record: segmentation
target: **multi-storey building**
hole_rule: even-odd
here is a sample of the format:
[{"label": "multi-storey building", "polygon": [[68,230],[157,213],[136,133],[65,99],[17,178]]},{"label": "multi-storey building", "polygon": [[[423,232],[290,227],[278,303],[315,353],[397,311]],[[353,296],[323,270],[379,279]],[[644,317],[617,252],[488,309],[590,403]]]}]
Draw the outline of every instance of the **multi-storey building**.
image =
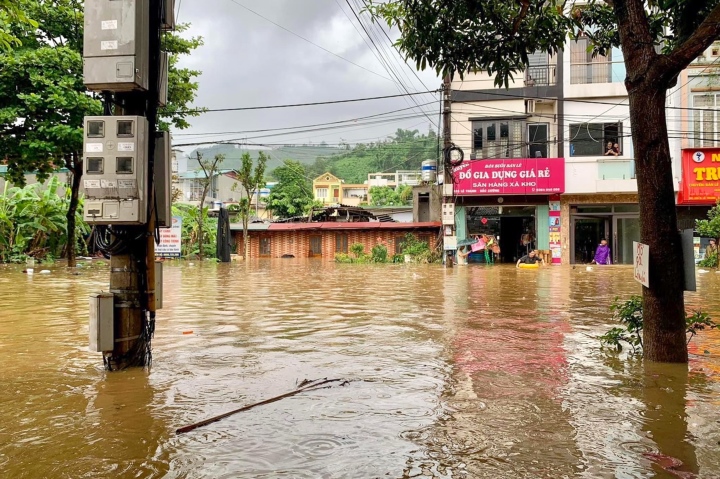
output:
[{"label": "multi-storey building", "polygon": [[[527,71],[511,80],[507,88],[495,86],[493,77],[480,73],[453,79],[451,83],[451,139],[465,153],[465,161],[455,171],[453,198],[445,200],[456,203],[455,238],[460,239],[479,233],[499,235],[503,261],[512,261],[530,249],[552,250],[553,263],[583,263],[592,260],[595,248],[601,239],[608,239],[615,263],[632,263],[632,243],[640,238],[638,197],[628,100],[624,82],[626,74],[621,49],[614,49],[605,56],[591,56],[586,38],[567,43],[566,49],[555,56],[532,54]],[[720,133],[714,114],[720,98],[708,84],[710,78],[718,79],[703,69],[704,78],[700,80],[698,70],[706,65],[702,63],[684,73],[668,96],[668,124],[676,192],[681,188],[681,147],[715,145]],[[695,209],[684,217],[701,217],[705,210]],[[682,220],[684,208],[678,208]]]}]

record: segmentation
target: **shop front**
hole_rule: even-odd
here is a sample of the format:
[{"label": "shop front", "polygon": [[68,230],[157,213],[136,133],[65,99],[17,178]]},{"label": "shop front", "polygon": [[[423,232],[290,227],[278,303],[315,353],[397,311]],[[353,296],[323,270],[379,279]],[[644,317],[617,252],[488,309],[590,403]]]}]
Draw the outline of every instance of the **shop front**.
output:
[{"label": "shop front", "polygon": [[[614,264],[633,264],[633,241],[640,241],[639,206],[637,202],[637,195],[609,195],[605,198],[595,195],[591,197],[573,196],[563,196],[562,201],[562,208],[568,213],[562,217],[566,219],[568,233],[567,238],[568,250],[563,252],[571,264],[585,264],[592,262],[597,247],[603,239],[607,241],[611,249],[611,259]],[[598,202],[603,200],[607,203]]]},{"label": "shop front", "polygon": [[677,199],[679,223],[684,223],[680,228],[693,227],[696,219],[706,219],[708,210],[717,203],[720,198],[720,148],[694,148],[682,150],[681,163],[682,177]]},{"label": "shop front", "polygon": [[[457,238],[461,239],[479,235],[489,235],[499,244],[500,250],[495,259],[510,264],[533,249],[549,252],[555,250],[552,255],[556,263],[560,262],[560,209],[557,197],[564,189],[564,158],[522,158],[518,159],[489,159],[468,161],[453,169],[455,214],[455,233]],[[476,261],[484,261],[483,255],[476,255]]]}]

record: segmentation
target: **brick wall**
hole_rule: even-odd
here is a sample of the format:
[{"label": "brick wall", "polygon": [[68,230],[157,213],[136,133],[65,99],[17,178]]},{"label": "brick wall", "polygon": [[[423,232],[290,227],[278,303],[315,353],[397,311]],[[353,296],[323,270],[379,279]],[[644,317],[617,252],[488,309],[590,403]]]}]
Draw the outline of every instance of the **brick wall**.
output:
[{"label": "brick wall", "polygon": [[[341,251],[336,251],[336,234],[347,235],[348,254],[351,246],[356,243],[363,243],[365,252],[369,253],[376,244],[383,242],[388,248],[388,255],[395,255],[396,238],[403,237],[411,230],[403,229],[396,230],[309,230],[294,231],[290,230],[268,231],[259,232],[255,231],[249,232],[250,246],[250,258],[260,258],[260,238],[270,238],[270,258],[279,258],[287,254],[292,255],[297,258],[310,258],[310,241],[312,236],[320,236],[322,243],[322,253],[320,257],[329,260],[333,260],[336,253]],[[411,231],[418,237],[427,237],[432,247],[439,233],[439,228],[426,228]],[[234,232],[237,246],[237,254],[244,254],[242,232]]]}]

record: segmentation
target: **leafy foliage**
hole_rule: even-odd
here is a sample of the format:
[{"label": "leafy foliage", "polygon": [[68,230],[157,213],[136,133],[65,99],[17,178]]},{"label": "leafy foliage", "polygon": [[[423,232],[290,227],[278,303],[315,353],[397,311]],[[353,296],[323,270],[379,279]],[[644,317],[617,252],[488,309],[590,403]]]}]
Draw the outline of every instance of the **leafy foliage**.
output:
[{"label": "leafy foliage", "polygon": [[[588,37],[594,54],[606,54],[610,49],[621,45],[618,23],[621,15],[627,15],[613,6],[614,2],[590,0],[582,5],[566,7],[566,2],[553,1],[537,2],[526,0],[509,2],[500,0],[469,0],[458,2],[439,0],[396,0],[388,1],[366,0],[368,10],[377,18],[385,19],[389,26],[400,28],[401,36],[396,45],[409,57],[416,61],[418,69],[434,68],[439,75],[456,74],[462,77],[466,72],[483,71],[494,76],[496,85],[506,85],[529,64],[528,54],[535,52],[557,54],[569,38]],[[644,3],[648,32],[656,45],[662,45],[664,53],[672,52],[686,41],[718,4],[718,0],[705,1],[689,0],[653,0]]]},{"label": "leafy foliage", "polygon": [[699,266],[704,267],[718,267],[718,255],[719,254],[715,253],[708,256],[707,256],[701,260],[698,264]]},{"label": "leafy foliage", "polygon": [[[98,96],[86,90],[83,83],[83,2],[79,0],[24,0],[10,4],[5,0],[0,0],[0,31],[4,25],[17,41],[12,43],[11,48],[0,53],[0,147],[8,166],[7,179],[20,187],[24,185],[26,172],[35,172],[38,180],[43,181],[57,168],[66,167],[74,176],[71,186],[72,193],[68,205],[68,226],[71,237],[76,224],[72,221],[78,206],[82,172],[83,117],[102,114],[103,108]],[[167,107],[160,109],[160,127],[167,129],[170,121],[178,128],[189,127],[186,118],[199,113],[186,107],[194,99],[198,84],[191,80],[200,74],[196,71],[177,68],[178,55],[190,53],[203,43],[199,38],[185,39],[173,33],[165,33],[162,43],[170,53],[169,91]],[[1,13],[6,5],[12,5],[15,22],[3,23],[8,14]],[[68,251],[69,266],[74,266],[74,249]],[[184,31],[188,25],[181,25],[178,31]],[[35,22],[21,21],[31,17]]]},{"label": "leafy foliage", "polygon": [[386,244],[379,243],[372,247],[371,254],[372,262],[377,263],[384,263],[388,261],[388,250]]},{"label": "leafy foliage", "polygon": [[[50,181],[46,188],[42,190],[40,183],[22,187],[10,187],[7,182],[0,198],[0,262],[22,262],[28,257],[43,259],[59,258],[69,243],[66,228],[66,213],[69,201],[69,193],[58,195],[63,186],[55,176]],[[75,245],[85,245],[81,238],[89,233],[89,227],[83,220],[81,214],[77,214],[76,220],[78,226],[74,240]]]},{"label": "leafy foliage", "polygon": [[[631,355],[642,355],[643,345],[642,335],[643,325],[643,314],[642,297],[633,295],[629,300],[622,302],[617,297],[609,309],[613,312],[613,318],[621,323],[622,327],[614,327],[600,337],[601,344],[612,348],[619,352],[623,350],[623,343],[631,347]],[[718,326],[705,312],[695,311],[691,314],[686,316],[685,320],[687,339],[687,344],[700,331],[706,329],[713,329]]]},{"label": "leafy foliage", "polygon": [[283,166],[277,168],[273,171],[273,175],[278,182],[271,190],[267,200],[267,208],[272,211],[273,215],[282,218],[289,218],[302,215],[308,213],[315,204],[314,197],[312,193],[311,183],[305,174],[303,167],[299,162],[291,160],[285,160]]},{"label": "leafy foliage", "polygon": [[14,46],[21,46],[22,42],[16,36],[11,33],[12,25],[17,24],[23,24],[30,27],[36,28],[38,23],[27,17],[22,7],[23,0],[0,0],[0,50],[7,50]]},{"label": "leafy foliage", "polygon": [[373,206],[402,206],[412,204],[412,187],[408,185],[401,185],[396,188],[388,187],[371,187],[369,190],[370,204]]},{"label": "leafy foliage", "polygon": [[696,231],[702,236],[709,237],[715,239],[720,239],[720,203],[712,207],[707,213],[708,219],[700,220],[696,220]]},{"label": "leafy foliage", "polygon": [[202,208],[202,221],[197,220],[200,214],[200,210],[195,206],[181,203],[172,205],[172,215],[182,217],[182,238],[181,253],[183,257],[190,258],[200,256],[200,237],[203,236],[203,256],[212,258],[216,256],[217,218],[208,218],[208,208]]},{"label": "leafy foliage", "polygon": [[368,174],[380,172],[393,172],[404,169],[419,170],[422,162],[427,159],[436,159],[438,155],[438,138],[435,132],[431,131],[421,136],[417,130],[408,130],[398,129],[394,135],[386,140],[367,144],[358,144],[342,153],[318,157],[314,163],[305,167],[305,174],[310,178],[316,178],[327,171],[349,183],[364,183],[368,178]]},{"label": "leafy foliage", "polygon": [[241,199],[239,203],[239,213],[243,227],[243,235],[245,246],[244,257],[248,259],[250,244],[247,233],[250,214],[251,202],[253,195],[258,191],[265,186],[265,171],[268,157],[264,152],[260,152],[257,162],[253,170],[253,160],[249,153],[243,153],[241,160],[241,168],[235,171],[237,183],[232,187],[239,186],[244,196]]}]

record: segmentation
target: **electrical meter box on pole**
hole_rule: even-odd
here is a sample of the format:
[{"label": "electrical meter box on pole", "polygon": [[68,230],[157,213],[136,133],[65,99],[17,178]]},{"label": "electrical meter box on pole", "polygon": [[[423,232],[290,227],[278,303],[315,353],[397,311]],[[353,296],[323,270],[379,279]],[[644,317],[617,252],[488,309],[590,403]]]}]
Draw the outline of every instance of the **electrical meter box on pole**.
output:
[{"label": "electrical meter box on pole", "polygon": [[147,222],[147,202],[149,196],[147,190],[148,164],[147,158],[148,146],[148,123],[146,118],[138,116],[102,116],[85,118],[84,139],[84,179],[83,184],[86,198],[84,204],[84,220],[90,224],[141,225]]},{"label": "electrical meter box on pole", "polygon": [[84,0],[84,82],[88,90],[122,92],[141,90],[146,91],[149,86],[149,16],[150,0]]}]

